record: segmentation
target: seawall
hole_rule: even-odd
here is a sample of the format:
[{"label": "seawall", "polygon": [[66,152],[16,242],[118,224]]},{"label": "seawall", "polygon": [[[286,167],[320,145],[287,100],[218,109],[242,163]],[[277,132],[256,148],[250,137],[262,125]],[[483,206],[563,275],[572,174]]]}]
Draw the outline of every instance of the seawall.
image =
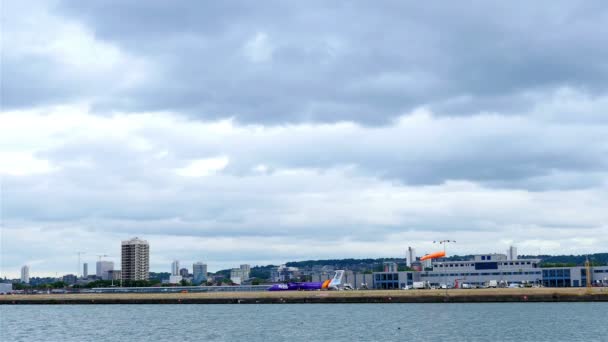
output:
[{"label": "seawall", "polygon": [[335,291],[289,292],[238,292],[154,294],[67,294],[45,295],[8,295],[0,296],[0,304],[16,305],[27,304],[181,304],[323,304],[346,303],[474,303],[553,302],[608,302],[608,288],[582,289],[544,289],[488,289],[466,290],[449,290],[447,297],[444,290],[427,290],[405,291],[401,290]]}]

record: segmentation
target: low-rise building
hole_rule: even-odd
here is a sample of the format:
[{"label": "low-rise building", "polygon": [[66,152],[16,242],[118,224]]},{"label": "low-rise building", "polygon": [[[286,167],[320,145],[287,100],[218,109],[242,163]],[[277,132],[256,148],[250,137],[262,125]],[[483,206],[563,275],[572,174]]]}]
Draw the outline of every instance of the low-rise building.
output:
[{"label": "low-rise building", "polygon": [[296,267],[289,267],[282,265],[271,269],[271,282],[280,282],[287,281],[295,279],[301,275],[300,270]]},{"label": "low-rise building", "polygon": [[13,284],[11,283],[0,283],[0,294],[9,294],[13,292]]},{"label": "low-rise building", "polygon": [[[586,271],[585,267],[540,268],[541,259],[508,259],[507,255],[501,254],[480,254],[467,261],[436,261],[432,263],[432,271],[413,272],[375,272],[373,287],[377,289],[397,289],[412,286],[414,282],[424,282],[432,286],[441,286],[456,287],[462,284],[468,284],[472,286],[484,286],[490,284],[535,284],[550,287],[573,287],[586,286]],[[592,283],[597,284],[608,284],[608,265],[599,267],[592,267]]]},{"label": "low-rise building", "polygon": [[78,278],[76,275],[72,274],[67,274],[69,275],[65,275],[62,277],[62,281],[67,284],[74,284],[77,282]]},{"label": "low-rise building", "polygon": [[179,284],[182,280],[183,279],[182,276],[178,275],[171,275],[169,279],[169,283],[172,284]]}]

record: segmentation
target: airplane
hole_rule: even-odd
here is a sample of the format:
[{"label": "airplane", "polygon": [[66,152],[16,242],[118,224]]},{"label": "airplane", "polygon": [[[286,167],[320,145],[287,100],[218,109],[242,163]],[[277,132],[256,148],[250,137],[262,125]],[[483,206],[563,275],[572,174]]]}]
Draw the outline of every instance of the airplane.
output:
[{"label": "airplane", "polygon": [[344,274],[344,270],[337,270],[332,280],[326,280],[322,282],[296,282],[284,284],[275,284],[268,288],[268,291],[300,291],[323,290],[337,290],[342,283],[342,279]]}]

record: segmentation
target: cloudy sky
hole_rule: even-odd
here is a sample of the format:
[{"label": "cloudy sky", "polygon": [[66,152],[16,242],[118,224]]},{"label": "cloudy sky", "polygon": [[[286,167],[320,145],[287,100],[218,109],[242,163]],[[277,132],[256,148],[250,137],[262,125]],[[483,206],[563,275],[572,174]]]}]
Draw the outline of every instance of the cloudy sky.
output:
[{"label": "cloudy sky", "polygon": [[120,241],[137,235],[150,241],[152,271],[169,271],[173,258],[185,264],[200,260],[208,263],[211,271],[244,263],[265,264],[306,259],[404,256],[407,246],[415,246],[419,254],[434,250],[433,239],[456,239],[448,253],[503,252],[513,243],[524,254],[576,254],[608,251],[608,7],[604,1],[525,1],[422,4],[414,1],[302,1],[212,1],[2,1],[2,35],[0,141],[2,275],[17,276],[21,265],[29,263],[33,275],[76,273],[78,251],[86,252],[82,259],[93,265],[100,253],[119,263]]}]

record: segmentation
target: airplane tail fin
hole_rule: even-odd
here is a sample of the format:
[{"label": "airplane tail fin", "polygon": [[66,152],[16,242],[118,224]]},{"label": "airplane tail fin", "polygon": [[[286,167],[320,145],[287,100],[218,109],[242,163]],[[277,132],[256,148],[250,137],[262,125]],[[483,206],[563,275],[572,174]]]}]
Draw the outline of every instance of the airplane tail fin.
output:
[{"label": "airplane tail fin", "polygon": [[342,284],[342,282],[344,274],[344,270],[336,270],[336,272],[332,280],[329,285],[330,288],[336,288]]}]

